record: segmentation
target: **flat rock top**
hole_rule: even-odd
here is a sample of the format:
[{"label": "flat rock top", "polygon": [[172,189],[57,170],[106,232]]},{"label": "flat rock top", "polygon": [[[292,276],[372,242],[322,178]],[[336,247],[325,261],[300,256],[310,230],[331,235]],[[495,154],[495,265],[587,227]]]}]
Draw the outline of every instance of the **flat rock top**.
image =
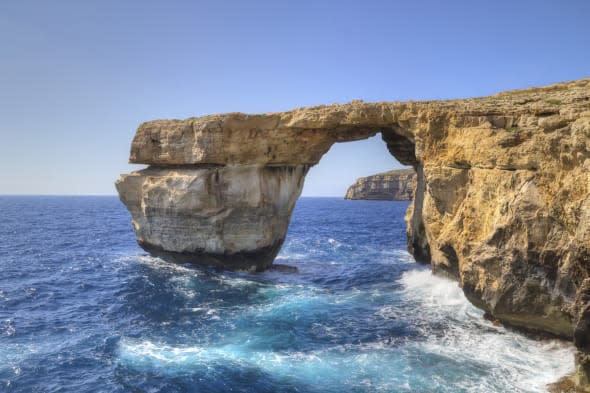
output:
[{"label": "flat rock top", "polygon": [[368,179],[380,177],[395,177],[393,176],[404,177],[413,176],[415,175],[415,171],[413,169],[409,168],[407,169],[397,169],[383,172],[372,175],[367,176],[357,179],[357,182],[363,179]]},{"label": "flat rock top", "polygon": [[[453,100],[364,103],[356,100],[346,104],[324,105],[297,109],[285,112],[258,114],[231,113],[189,118],[184,120],[157,120],[146,122],[139,127],[132,143],[130,163],[157,164],[219,164],[234,163],[287,164],[315,164],[334,142],[365,139],[387,128],[413,142],[417,131],[432,122],[466,118],[487,117],[494,125],[502,127],[501,120],[497,125],[494,116],[516,116],[527,114],[538,116],[547,116],[568,111],[581,111],[590,109],[590,78],[537,88],[509,91],[487,97]],[[295,142],[300,148],[292,147]]]},{"label": "flat rock top", "polygon": [[153,120],[143,124],[158,124],[164,127],[180,123],[201,124],[205,125],[211,122],[221,122],[230,129],[241,129],[253,124],[261,128],[331,128],[348,124],[363,124],[371,121],[382,122],[377,115],[382,111],[389,111],[400,113],[406,110],[424,110],[478,114],[500,113],[511,114],[526,112],[537,112],[555,111],[557,105],[569,105],[590,99],[590,78],[525,89],[505,91],[491,96],[464,99],[367,103],[361,100],[355,100],[348,103],[304,107],[284,112],[273,112],[258,114],[248,114],[237,112],[207,115],[179,120]]}]

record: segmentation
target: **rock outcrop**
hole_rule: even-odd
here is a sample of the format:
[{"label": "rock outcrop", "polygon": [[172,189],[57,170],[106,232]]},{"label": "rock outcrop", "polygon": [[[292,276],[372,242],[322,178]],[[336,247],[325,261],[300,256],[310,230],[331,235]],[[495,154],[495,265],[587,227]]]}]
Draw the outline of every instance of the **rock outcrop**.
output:
[{"label": "rock outcrop", "polygon": [[541,88],[507,92],[490,97],[461,100],[384,103],[355,102],[260,115],[231,114],[144,123],[138,130],[131,147],[131,162],[151,165],[148,169],[122,177],[116,184],[122,200],[131,212],[138,240],[146,249],[193,261],[250,269],[262,269],[270,265],[283,240],[294,203],[300,193],[307,167],[316,164],[333,143],[367,138],[380,132],[390,152],[404,165],[411,165],[416,172],[415,195],[406,216],[409,249],[418,261],[431,264],[433,271],[455,278],[470,300],[494,317],[512,326],[544,332],[572,339],[579,349],[576,383],[590,390],[590,118],[590,78]]},{"label": "rock outcrop", "polygon": [[415,185],[415,173],[413,169],[402,169],[398,170],[393,170],[357,179],[354,184],[349,187],[345,195],[345,199],[354,200],[389,200],[402,201],[411,199]]},{"label": "rock outcrop", "polygon": [[304,165],[273,167],[254,165],[236,166],[214,166],[188,167],[152,167],[124,176],[117,185],[121,199],[128,208],[133,218],[133,225],[139,244],[150,253],[176,260],[223,266],[232,269],[262,270],[270,267],[283,242],[294,206],[301,192],[308,167]]}]

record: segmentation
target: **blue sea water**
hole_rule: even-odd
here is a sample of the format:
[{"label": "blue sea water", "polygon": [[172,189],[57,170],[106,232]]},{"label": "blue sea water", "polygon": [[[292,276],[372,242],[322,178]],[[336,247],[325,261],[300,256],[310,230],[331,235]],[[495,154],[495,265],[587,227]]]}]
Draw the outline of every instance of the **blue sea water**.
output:
[{"label": "blue sea water", "polygon": [[298,267],[299,273],[269,272],[258,274],[235,273],[170,263],[147,255],[136,245],[127,211],[115,197],[0,197],[0,392],[448,392],[543,392],[546,384],[573,370],[573,351],[571,345],[554,340],[534,341],[483,320],[481,311],[470,305],[454,282],[432,276],[427,267],[416,263],[406,251],[403,217],[407,202],[348,201],[332,198],[302,198],[297,204],[284,247],[277,262]]}]

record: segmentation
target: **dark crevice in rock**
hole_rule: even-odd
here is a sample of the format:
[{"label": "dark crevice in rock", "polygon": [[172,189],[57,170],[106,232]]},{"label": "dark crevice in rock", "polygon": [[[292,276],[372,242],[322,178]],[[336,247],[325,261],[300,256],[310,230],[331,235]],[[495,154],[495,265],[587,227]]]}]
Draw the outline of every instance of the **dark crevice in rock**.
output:
[{"label": "dark crevice in rock", "polygon": [[440,249],[440,250],[449,263],[444,265],[442,264],[438,265],[438,269],[444,269],[447,274],[451,277],[455,279],[459,277],[459,260],[456,252],[452,245],[446,242]]},{"label": "dark crevice in rock", "polygon": [[399,134],[395,129],[391,128],[392,129],[385,129],[381,130],[382,138],[386,144],[389,151],[398,161],[404,165],[414,166],[418,164],[415,153],[415,144],[411,140],[404,136]]},{"label": "dark crevice in rock", "polygon": [[415,167],[416,175],[416,185],[413,202],[409,208],[406,217],[407,227],[406,229],[408,241],[408,250],[414,257],[417,262],[427,264],[431,264],[431,258],[430,245],[428,241],[422,215],[423,206],[426,187],[423,168],[420,164]]}]

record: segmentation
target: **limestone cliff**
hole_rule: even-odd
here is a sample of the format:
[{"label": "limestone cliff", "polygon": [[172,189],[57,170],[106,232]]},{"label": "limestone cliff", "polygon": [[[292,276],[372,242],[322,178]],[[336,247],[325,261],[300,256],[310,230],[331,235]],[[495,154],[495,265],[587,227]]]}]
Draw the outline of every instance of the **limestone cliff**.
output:
[{"label": "limestone cliff", "polygon": [[356,200],[395,200],[399,201],[412,199],[413,189],[415,185],[415,173],[413,169],[402,169],[400,170],[394,170],[373,175],[357,179],[354,184],[349,187],[345,195],[345,199]]},{"label": "limestone cliff", "polygon": [[180,120],[152,121],[139,126],[131,147],[131,162],[151,165],[145,170],[121,177],[117,184],[119,194],[131,213],[139,243],[147,249],[194,261],[233,267],[259,269],[269,266],[283,241],[294,203],[299,195],[308,166],[316,164],[333,143],[367,138],[380,132],[390,152],[403,164],[412,166],[416,172],[416,193],[406,216],[409,249],[419,262],[430,263],[434,272],[455,278],[470,300],[494,317],[514,326],[541,331],[573,339],[579,349],[577,383],[590,389],[590,204],[590,78],[551,86],[503,93],[488,97],[462,100],[380,103],[352,102],[348,104],[298,109],[289,112],[254,115],[235,113]]},{"label": "limestone cliff", "polygon": [[139,244],[153,254],[171,257],[176,260],[216,265],[232,269],[262,270],[270,266],[282,244],[294,205],[302,190],[304,176],[308,168],[304,165],[276,167],[233,165],[235,166],[152,167],[124,176],[117,184],[121,199],[130,211],[133,218],[133,225]]}]

